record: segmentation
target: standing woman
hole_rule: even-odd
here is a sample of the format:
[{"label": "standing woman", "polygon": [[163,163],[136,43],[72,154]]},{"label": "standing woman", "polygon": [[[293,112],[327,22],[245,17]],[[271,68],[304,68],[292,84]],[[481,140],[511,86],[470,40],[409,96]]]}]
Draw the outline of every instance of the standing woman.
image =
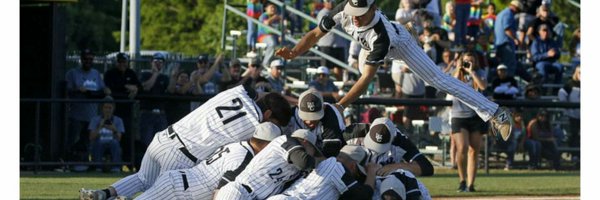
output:
[{"label": "standing woman", "polygon": [[[452,98],[451,122],[452,128],[452,138],[455,142],[456,148],[456,155],[455,159],[457,166],[460,181],[459,192],[475,192],[474,183],[477,169],[478,159],[478,154],[482,141],[482,134],[486,133],[488,128],[486,122],[479,118],[476,112],[460,101],[456,98]],[[474,53],[470,52],[465,52],[457,61],[457,65],[453,74],[454,77],[468,85],[473,87],[476,91],[481,92],[487,87],[487,82],[485,78],[485,71],[481,69]]]}]

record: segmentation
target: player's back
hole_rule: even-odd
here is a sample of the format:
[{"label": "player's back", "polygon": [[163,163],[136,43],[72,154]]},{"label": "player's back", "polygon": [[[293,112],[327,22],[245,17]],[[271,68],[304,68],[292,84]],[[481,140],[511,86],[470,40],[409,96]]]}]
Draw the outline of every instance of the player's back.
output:
[{"label": "player's back", "polygon": [[[289,188],[284,191],[283,194],[289,196],[296,197],[300,199],[338,199],[341,193],[345,192],[349,188],[346,186],[353,183],[344,183],[342,178],[346,172],[345,168],[337,161],[335,157],[331,157],[319,163],[319,164],[306,178],[302,178],[298,180]],[[349,180],[355,182],[354,180]]]},{"label": "player's back", "polygon": [[221,178],[228,172],[238,170],[243,170],[254,156],[254,153],[247,141],[233,143],[220,147],[208,157],[208,158],[189,170],[194,176],[198,176],[198,180],[203,180],[204,185],[213,191],[218,185]]},{"label": "player's back", "polygon": [[203,160],[218,147],[231,143],[250,139],[256,127],[262,119],[262,113],[259,108],[243,86],[238,86],[222,92],[221,92],[190,113],[174,124],[172,126],[174,130],[192,152],[197,152],[200,148],[204,155],[196,155],[198,159]]},{"label": "player's back", "polygon": [[289,136],[283,135],[273,140],[259,153],[252,159],[244,171],[236,178],[236,182],[246,185],[250,189],[254,199],[266,199],[268,196],[279,193],[282,189],[284,184],[289,181],[298,177],[300,173],[299,169],[288,161],[289,153],[292,150],[298,148],[302,148],[302,145],[295,139]]}]

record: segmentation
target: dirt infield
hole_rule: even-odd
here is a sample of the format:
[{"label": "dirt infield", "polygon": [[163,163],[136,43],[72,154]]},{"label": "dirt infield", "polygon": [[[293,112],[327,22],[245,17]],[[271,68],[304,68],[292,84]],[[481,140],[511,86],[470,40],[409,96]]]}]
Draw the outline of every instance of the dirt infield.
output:
[{"label": "dirt infield", "polygon": [[489,197],[449,197],[433,198],[431,199],[438,200],[455,200],[459,199],[478,200],[577,200],[581,199],[580,196],[491,196]]}]

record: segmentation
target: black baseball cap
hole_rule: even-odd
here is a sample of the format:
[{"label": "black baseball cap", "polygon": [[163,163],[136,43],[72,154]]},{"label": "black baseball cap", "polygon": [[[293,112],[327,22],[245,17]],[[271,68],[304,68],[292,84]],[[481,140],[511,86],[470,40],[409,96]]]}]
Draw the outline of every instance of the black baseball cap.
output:
[{"label": "black baseball cap", "polygon": [[202,55],[198,56],[198,57],[197,61],[200,62],[208,63],[208,57],[205,55]]},{"label": "black baseball cap", "polygon": [[300,119],[305,120],[313,121],[314,120],[320,120],[324,115],[323,102],[323,98],[319,92],[312,89],[309,89],[301,94],[299,97],[298,112]]},{"label": "black baseball cap", "polygon": [[129,59],[128,55],[122,52],[121,52],[117,54],[116,57],[117,61],[128,61]]},{"label": "black baseball cap", "polygon": [[396,135],[396,129],[392,122],[388,118],[382,117],[374,120],[368,133],[364,140],[364,146],[369,149],[374,151],[380,154],[389,151],[391,148],[391,144]]}]

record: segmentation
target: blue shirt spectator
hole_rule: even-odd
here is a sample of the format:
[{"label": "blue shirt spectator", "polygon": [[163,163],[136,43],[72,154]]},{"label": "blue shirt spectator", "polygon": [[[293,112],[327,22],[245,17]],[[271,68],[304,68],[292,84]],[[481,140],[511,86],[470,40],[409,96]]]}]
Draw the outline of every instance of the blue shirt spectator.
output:
[{"label": "blue shirt spectator", "polygon": [[317,68],[317,74],[315,79],[309,83],[309,88],[313,88],[320,92],[321,92],[322,95],[324,99],[324,101],[328,102],[333,103],[338,101],[340,97],[338,93],[339,89],[338,87],[334,85],[333,81],[329,79],[329,70],[326,66],[321,66]]},{"label": "blue shirt spectator", "polygon": [[516,35],[517,25],[518,25],[515,19],[515,12],[510,9],[512,8],[508,7],[507,7],[499,13],[496,17],[496,19],[494,28],[495,40],[495,46],[499,46],[506,43],[513,44],[512,39],[507,36],[505,32],[505,30],[509,29],[513,34],[515,37]]},{"label": "blue shirt spectator", "polygon": [[540,35],[533,42],[530,49],[532,56],[532,60],[535,64],[535,69],[536,67],[538,73],[543,77],[545,82],[548,82],[548,74],[554,74],[554,83],[562,83],[562,76],[563,72],[562,65],[557,62],[560,57],[560,49],[558,45],[555,41],[551,39],[551,31],[545,23],[539,26],[538,34]]},{"label": "blue shirt spectator", "polygon": [[[120,142],[122,135],[125,131],[123,122],[121,118],[113,115],[114,109],[115,108],[113,103],[108,102],[102,105],[102,114],[92,118],[88,127],[90,134],[92,161],[97,162],[101,162],[105,151],[110,149],[111,159],[112,162],[121,162],[121,149]],[[111,171],[116,172],[120,172],[120,165],[116,165],[112,167]],[[100,167],[95,170],[100,171]]]}]

